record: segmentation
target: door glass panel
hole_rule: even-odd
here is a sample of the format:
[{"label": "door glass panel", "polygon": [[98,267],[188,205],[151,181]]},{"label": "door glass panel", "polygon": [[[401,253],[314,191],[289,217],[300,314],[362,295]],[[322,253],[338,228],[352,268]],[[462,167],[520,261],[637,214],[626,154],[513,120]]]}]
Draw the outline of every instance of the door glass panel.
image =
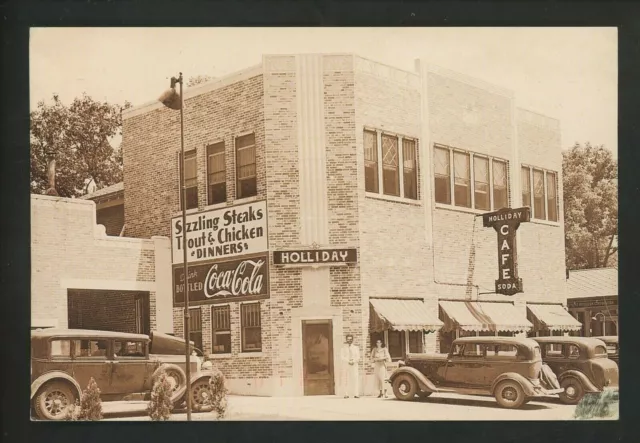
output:
[{"label": "door glass panel", "polygon": [[311,324],[306,326],[305,337],[306,361],[306,371],[308,375],[328,375],[330,370],[329,366],[330,362],[330,343],[328,335],[327,324],[319,324],[317,325]]}]

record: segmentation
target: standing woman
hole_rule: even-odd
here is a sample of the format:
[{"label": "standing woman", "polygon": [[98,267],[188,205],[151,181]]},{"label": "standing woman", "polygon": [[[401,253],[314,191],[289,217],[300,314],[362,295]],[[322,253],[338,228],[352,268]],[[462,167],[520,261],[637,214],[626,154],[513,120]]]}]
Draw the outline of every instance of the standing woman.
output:
[{"label": "standing woman", "polygon": [[386,347],[384,347],[382,340],[378,339],[375,346],[372,350],[371,357],[374,363],[374,373],[375,381],[379,394],[378,398],[383,397],[383,391],[385,399],[387,396],[385,382],[387,378],[387,363],[391,363],[391,357]]}]

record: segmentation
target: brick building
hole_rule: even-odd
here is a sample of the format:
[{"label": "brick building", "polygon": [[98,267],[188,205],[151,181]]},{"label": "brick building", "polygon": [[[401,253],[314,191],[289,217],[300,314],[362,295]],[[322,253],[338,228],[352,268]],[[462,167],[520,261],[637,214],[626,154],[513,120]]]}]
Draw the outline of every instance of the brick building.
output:
[{"label": "brick building", "polygon": [[149,239],[128,238],[107,236],[104,225],[96,224],[96,205],[91,201],[36,195],[31,195],[31,202],[31,328],[71,328],[96,329],[138,333],[148,333],[153,330],[171,333],[173,328],[171,313],[172,309],[171,284],[170,277],[166,280],[171,268],[170,255],[170,245],[166,238],[156,237]]},{"label": "brick building", "polygon": [[[373,389],[368,350],[377,337],[383,337],[396,361],[409,352],[444,351],[455,336],[474,334],[546,334],[580,328],[566,311],[560,134],[558,121],[516,107],[511,91],[416,60],[415,71],[406,71],[348,54],[264,56],[261,64],[185,91],[185,134],[188,229],[182,226],[180,194],[180,116],[156,102],[125,111],[123,135],[126,234],[135,237],[167,236],[172,238],[173,330],[183,334],[184,277],[182,273],[182,236],[187,229],[192,337],[228,376],[231,392],[267,395],[299,395],[337,392],[341,376],[340,350],[346,334],[352,334],[364,354],[360,366],[364,393]],[[531,206],[531,222],[521,225],[517,234],[519,271],[526,290],[513,296],[495,295],[496,232],[482,226],[480,214],[506,207]]]}]

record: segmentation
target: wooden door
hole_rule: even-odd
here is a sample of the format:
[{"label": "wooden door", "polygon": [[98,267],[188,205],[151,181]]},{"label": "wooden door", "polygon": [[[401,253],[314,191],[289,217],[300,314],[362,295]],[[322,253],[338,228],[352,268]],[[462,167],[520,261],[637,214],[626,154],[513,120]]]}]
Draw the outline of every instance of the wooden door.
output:
[{"label": "wooden door", "polygon": [[334,363],[332,333],[332,325],[331,320],[310,320],[302,322],[303,358],[303,369],[304,395],[334,395]]}]

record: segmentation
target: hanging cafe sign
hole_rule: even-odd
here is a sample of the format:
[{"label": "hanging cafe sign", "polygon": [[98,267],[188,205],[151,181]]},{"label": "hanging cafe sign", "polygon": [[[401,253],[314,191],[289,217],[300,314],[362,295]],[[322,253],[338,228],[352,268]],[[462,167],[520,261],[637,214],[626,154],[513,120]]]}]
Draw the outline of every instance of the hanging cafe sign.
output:
[{"label": "hanging cafe sign", "polygon": [[530,207],[516,208],[518,209],[505,208],[495,212],[483,214],[483,227],[493,227],[496,231],[498,235],[498,259],[499,277],[495,282],[495,290],[496,294],[511,295],[523,292],[522,279],[518,277],[516,236],[516,232],[521,222],[530,222]]}]

